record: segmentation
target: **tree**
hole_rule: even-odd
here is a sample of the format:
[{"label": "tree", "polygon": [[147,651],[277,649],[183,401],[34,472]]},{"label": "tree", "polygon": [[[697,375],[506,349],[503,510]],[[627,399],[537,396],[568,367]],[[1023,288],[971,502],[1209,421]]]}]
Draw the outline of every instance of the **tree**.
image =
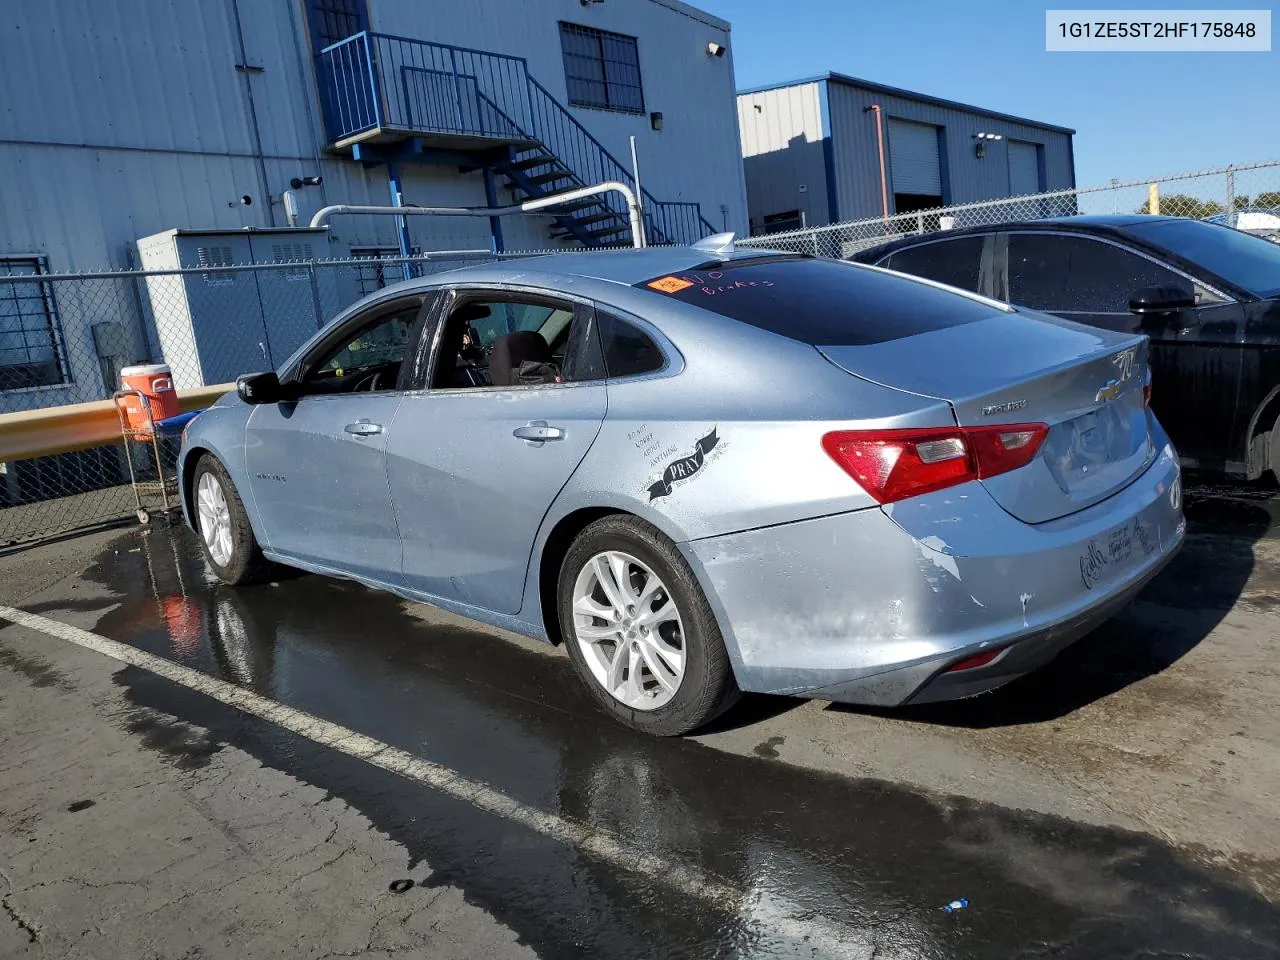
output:
[{"label": "tree", "polygon": [[1253,201],[1255,208],[1267,210],[1280,208],[1280,191],[1270,191],[1259,194]]},{"label": "tree", "polygon": [[[1223,205],[1215,201],[1202,199],[1183,194],[1160,195],[1159,202],[1159,212],[1164,215],[1180,216],[1201,219],[1224,212]],[[1151,213],[1148,200],[1136,211],[1141,214]]]}]

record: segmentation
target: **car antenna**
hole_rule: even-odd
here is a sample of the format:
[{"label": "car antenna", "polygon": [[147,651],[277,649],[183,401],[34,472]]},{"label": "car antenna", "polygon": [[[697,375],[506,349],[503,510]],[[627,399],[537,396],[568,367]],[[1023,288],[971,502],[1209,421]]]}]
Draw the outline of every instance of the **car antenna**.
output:
[{"label": "car antenna", "polygon": [[692,244],[692,249],[724,258],[733,254],[735,250],[735,232],[723,232],[706,237]]}]

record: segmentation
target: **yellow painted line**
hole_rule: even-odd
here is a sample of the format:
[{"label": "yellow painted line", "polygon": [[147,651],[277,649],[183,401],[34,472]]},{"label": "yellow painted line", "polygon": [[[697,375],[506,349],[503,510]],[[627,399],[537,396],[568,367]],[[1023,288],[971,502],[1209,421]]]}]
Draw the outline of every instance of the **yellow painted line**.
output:
[{"label": "yellow painted line", "polygon": [[[111,399],[0,414],[0,463],[80,450],[121,442],[121,429],[115,404]],[[178,391],[179,406],[183,412],[206,408],[221,396],[235,389],[234,382]]]},{"label": "yellow painted line", "polygon": [[871,958],[877,946],[865,933],[826,918],[811,915],[799,902],[793,908],[805,916],[792,916],[767,889],[740,890],[722,880],[693,867],[650,853],[622,838],[531,806],[489,785],[338,724],[272,700],[257,693],[92,632],[16,608],[0,605],[0,619],[85,648],[117,661],[147,671],[316,743],[441,793],[578,850],[612,866],[729,913],[745,927],[741,936],[754,941],[765,931],[803,948],[806,955],[847,958]]}]

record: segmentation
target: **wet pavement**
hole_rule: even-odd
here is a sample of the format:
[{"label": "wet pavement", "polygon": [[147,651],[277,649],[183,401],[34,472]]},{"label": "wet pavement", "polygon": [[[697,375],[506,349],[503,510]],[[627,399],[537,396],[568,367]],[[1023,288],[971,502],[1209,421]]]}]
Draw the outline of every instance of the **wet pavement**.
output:
[{"label": "wet pavement", "polygon": [[[398,599],[333,579],[286,574],[273,584],[232,590],[212,582],[189,533],[161,528],[124,536],[81,577],[120,598],[92,630],[337,723],[499,789],[520,802],[603,833],[741,895],[730,904],[676,882],[666,885],[288,732],[134,667],[116,674],[131,703],[151,710],[132,732],[184,770],[197,770],[228,744],[353,806],[417,860],[431,865],[429,885],[448,884],[509,928],[540,956],[645,957],[665,956],[1094,957],[1276,956],[1280,939],[1280,907],[1229,873],[1151,835],[966,799],[926,794],[891,782],[820,773],[776,762],[782,738],[763,739],[750,757],[721,752],[691,740],[656,740],[622,729],[595,710],[562,655],[451,622],[423,618]],[[1184,601],[1189,587],[1208,592],[1196,607],[1216,610],[1244,585],[1233,581],[1231,551],[1190,551],[1175,583],[1168,575],[1152,588]],[[1194,521],[1233,531],[1237,542],[1268,535],[1271,506],[1245,501],[1189,507]],[[1043,676],[1030,689],[975,702],[973,724],[998,723],[1000,712],[1046,702]],[[23,608],[50,616],[103,609],[101,597],[79,601],[69,592]],[[794,702],[755,697],[722,722],[742,727]],[[954,722],[957,705],[916,712],[912,722]],[[960,897],[968,908],[948,914],[940,907]]]}]

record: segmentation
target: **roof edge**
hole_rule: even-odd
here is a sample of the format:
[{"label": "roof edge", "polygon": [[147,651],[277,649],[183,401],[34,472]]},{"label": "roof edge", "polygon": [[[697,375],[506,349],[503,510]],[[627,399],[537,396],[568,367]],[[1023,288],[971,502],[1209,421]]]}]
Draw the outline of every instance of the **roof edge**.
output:
[{"label": "roof edge", "polygon": [[1030,119],[935,96],[862,79],[836,72],[828,72],[819,75],[788,81],[775,83],[739,90],[738,96],[754,94],[814,83],[834,82],[959,110],[974,114],[1074,136],[1077,131],[1072,128]]},{"label": "roof edge", "polygon": [[727,33],[731,32],[731,24],[724,20],[681,0],[652,0],[650,1]]}]

